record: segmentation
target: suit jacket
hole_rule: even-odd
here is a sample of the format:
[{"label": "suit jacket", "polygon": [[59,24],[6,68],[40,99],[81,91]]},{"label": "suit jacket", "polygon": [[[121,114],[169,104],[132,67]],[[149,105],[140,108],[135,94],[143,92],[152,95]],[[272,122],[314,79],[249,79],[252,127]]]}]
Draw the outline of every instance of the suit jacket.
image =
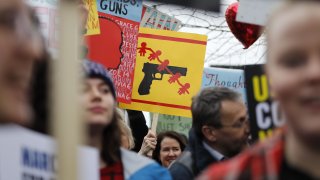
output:
[{"label": "suit jacket", "polygon": [[202,143],[202,139],[198,137],[195,133],[193,129],[191,129],[189,133],[189,142],[186,148],[179,158],[169,167],[169,170],[173,179],[177,180],[181,179],[182,180],[190,180],[194,179],[194,178],[211,164],[217,162],[217,161],[204,147]]}]

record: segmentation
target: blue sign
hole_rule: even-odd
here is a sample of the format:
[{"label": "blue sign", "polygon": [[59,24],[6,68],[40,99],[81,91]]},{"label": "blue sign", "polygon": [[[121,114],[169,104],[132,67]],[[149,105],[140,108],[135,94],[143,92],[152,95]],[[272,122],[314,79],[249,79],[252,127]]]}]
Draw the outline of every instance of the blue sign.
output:
[{"label": "blue sign", "polygon": [[142,0],[97,0],[97,2],[98,12],[102,12],[103,13],[108,14],[119,17],[137,22],[140,22],[141,20],[142,8]]},{"label": "blue sign", "polygon": [[202,78],[202,87],[200,88],[211,87],[226,87],[234,90],[241,94],[244,102],[247,104],[247,100],[245,82],[244,72],[245,71],[236,69],[216,68],[204,68],[204,70]]}]

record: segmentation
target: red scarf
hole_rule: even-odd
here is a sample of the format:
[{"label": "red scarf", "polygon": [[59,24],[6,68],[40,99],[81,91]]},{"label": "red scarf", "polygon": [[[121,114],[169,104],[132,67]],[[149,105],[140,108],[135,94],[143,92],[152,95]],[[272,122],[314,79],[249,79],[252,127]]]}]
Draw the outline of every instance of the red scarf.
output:
[{"label": "red scarf", "polygon": [[100,180],[123,180],[124,178],[123,166],[121,162],[121,161],[114,164],[100,169]]}]

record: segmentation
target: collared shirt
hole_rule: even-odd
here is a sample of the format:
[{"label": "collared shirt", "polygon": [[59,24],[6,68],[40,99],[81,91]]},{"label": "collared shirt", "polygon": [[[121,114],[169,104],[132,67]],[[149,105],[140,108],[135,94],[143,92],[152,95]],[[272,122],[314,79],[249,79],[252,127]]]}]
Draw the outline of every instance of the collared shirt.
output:
[{"label": "collared shirt", "polygon": [[225,156],[211,147],[206,143],[203,141],[202,142],[202,143],[205,149],[215,158],[219,161],[223,160],[225,157]]},{"label": "collared shirt", "polygon": [[[285,135],[281,130],[280,133],[275,133],[275,135],[269,139],[264,140],[262,143],[257,144],[238,155],[231,160],[224,163],[218,164],[211,166],[206,170],[202,174],[198,179],[212,180],[217,179],[221,180],[226,179],[281,179],[281,173],[284,173],[282,167],[281,168],[284,158],[284,153]],[[288,177],[284,178],[288,180]]]}]

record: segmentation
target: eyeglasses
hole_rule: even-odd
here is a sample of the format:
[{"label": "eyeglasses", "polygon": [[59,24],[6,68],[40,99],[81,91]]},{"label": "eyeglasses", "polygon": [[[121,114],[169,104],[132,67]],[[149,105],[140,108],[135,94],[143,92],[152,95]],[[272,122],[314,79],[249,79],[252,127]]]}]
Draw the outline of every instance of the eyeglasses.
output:
[{"label": "eyeglasses", "polygon": [[221,124],[220,128],[221,126],[221,128],[226,127],[234,128],[239,129],[244,127],[249,126],[249,120],[247,119],[242,121],[237,121],[236,123],[231,125],[227,125]]}]

